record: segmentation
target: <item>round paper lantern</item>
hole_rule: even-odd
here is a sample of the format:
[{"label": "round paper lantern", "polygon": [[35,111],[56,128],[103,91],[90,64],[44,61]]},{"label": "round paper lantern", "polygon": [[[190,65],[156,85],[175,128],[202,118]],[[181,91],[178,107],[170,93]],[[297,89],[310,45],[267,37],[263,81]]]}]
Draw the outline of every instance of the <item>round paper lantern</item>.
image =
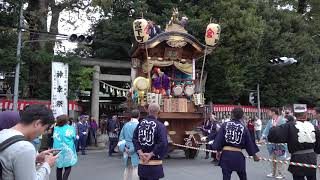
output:
[{"label": "round paper lantern", "polygon": [[148,24],[147,20],[143,19],[138,19],[134,21],[133,24],[134,35],[137,42],[142,43],[146,42],[149,38],[148,30],[149,30]]},{"label": "round paper lantern", "polygon": [[146,78],[142,77],[138,77],[134,80],[133,84],[134,88],[139,91],[143,91],[148,89],[149,87],[149,80]]},{"label": "round paper lantern", "polygon": [[219,41],[221,29],[219,24],[211,23],[207,26],[205,37],[205,40],[206,44],[210,46],[214,46]]},{"label": "round paper lantern", "polygon": [[183,92],[183,86],[181,85],[175,85],[173,88],[173,94],[176,96],[181,96]]},{"label": "round paper lantern", "polygon": [[188,96],[192,96],[194,94],[195,90],[195,89],[194,85],[186,85],[185,90],[185,94]]}]

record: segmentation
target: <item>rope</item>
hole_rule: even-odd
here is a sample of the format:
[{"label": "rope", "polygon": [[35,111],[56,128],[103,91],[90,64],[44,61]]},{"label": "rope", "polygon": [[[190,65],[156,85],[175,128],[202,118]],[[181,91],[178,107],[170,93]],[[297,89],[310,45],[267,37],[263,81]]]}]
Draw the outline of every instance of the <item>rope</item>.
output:
[{"label": "rope", "polygon": [[[194,136],[192,136],[192,138],[197,145],[207,145],[210,143],[206,142],[200,142],[196,140]],[[260,145],[288,145],[285,143],[274,143],[266,142],[262,144]]]},{"label": "rope", "polygon": [[110,87],[117,90],[129,92],[129,89],[120,88],[109,84],[102,81],[99,82],[102,83],[109,87]]},{"label": "rope", "polygon": [[[282,164],[286,164],[289,165],[302,167],[315,169],[319,168],[320,170],[320,165],[307,164],[294,162],[278,160],[265,158],[264,157],[260,157],[260,160],[265,161],[278,163]],[[178,147],[188,148],[186,149],[192,149],[196,150],[201,151],[212,153],[216,153],[218,152],[214,150],[210,150],[196,147],[189,146],[173,143],[171,144]],[[246,158],[253,159],[253,157],[249,156],[245,156]]]}]

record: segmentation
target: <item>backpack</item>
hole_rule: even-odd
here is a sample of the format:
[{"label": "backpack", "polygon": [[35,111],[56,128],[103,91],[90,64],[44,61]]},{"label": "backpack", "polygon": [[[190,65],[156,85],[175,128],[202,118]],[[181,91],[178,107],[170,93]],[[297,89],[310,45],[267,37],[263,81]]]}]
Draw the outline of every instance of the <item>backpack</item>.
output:
[{"label": "backpack", "polygon": [[[21,135],[15,135],[17,136],[13,136],[7,139],[0,144],[0,152],[4,151],[7,148],[13,144],[20,141],[26,141],[25,137]],[[4,179],[2,177],[2,165],[0,162],[0,180]]]}]

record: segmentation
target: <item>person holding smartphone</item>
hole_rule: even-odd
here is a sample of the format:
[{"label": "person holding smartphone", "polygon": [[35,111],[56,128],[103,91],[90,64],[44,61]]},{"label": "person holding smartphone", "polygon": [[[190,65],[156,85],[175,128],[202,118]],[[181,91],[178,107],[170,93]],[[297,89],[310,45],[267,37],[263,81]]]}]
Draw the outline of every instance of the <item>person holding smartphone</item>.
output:
[{"label": "person holding smartphone", "polygon": [[[57,180],[67,180],[71,172],[71,168],[76,164],[78,160],[75,146],[76,132],[75,128],[74,127],[69,125],[68,122],[68,116],[66,115],[62,115],[57,117],[57,121],[56,126],[54,129],[53,138],[54,139],[53,146],[54,152],[55,154],[59,154],[59,158],[57,159],[56,164],[57,168],[56,175]],[[64,169],[64,174],[63,172]]]},{"label": "person holding smartphone", "polygon": [[54,123],[54,119],[52,111],[43,105],[38,105],[34,104],[26,107],[20,114],[21,118],[20,120],[14,127],[0,131],[0,146],[3,147],[3,143],[11,138],[18,137],[22,137],[23,140],[18,141],[8,146],[0,152],[0,158],[2,173],[1,175],[3,180],[45,180],[50,175],[51,169],[55,164],[56,160],[59,157],[53,155],[51,150],[44,151],[38,154],[37,153],[34,146],[29,142],[45,132],[50,125]]}]

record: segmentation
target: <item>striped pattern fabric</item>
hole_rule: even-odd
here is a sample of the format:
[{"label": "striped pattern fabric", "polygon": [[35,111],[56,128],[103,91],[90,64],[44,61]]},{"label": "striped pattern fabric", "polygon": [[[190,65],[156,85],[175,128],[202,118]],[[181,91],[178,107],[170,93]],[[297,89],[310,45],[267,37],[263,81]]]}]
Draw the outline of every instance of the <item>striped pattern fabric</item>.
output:
[{"label": "striped pattern fabric", "polygon": [[[44,105],[48,108],[51,108],[51,103],[50,101],[32,100],[21,100],[19,101],[18,102],[18,110],[22,110],[27,106],[33,104],[40,104]],[[4,100],[0,100],[0,111],[9,110],[13,110],[13,101],[11,100],[6,100],[2,99]],[[69,105],[68,108],[69,110],[78,111],[82,111],[82,109],[80,105],[75,101],[69,101]]]}]

